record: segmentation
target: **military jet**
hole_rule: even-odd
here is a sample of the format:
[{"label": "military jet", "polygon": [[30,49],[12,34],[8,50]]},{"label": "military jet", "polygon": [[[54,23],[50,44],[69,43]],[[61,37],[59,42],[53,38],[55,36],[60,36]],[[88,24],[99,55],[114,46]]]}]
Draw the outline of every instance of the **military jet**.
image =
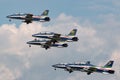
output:
[{"label": "military jet", "polygon": [[83,62],[69,63],[62,63],[53,65],[51,66],[55,68],[56,71],[56,68],[60,68],[65,70],[69,72],[70,73],[74,71],[79,71],[88,73],[86,74],[89,75],[94,72],[102,73],[107,74],[114,74],[115,72],[115,71],[111,69],[114,62],[115,61],[110,60],[112,61],[109,61],[106,65],[101,67],[102,66],[96,66],[91,64],[90,61],[85,62],[87,63]]},{"label": "military jet", "polygon": [[77,31],[77,29],[73,29],[68,35],[62,35],[57,33],[51,32],[42,32],[35,34],[32,35],[32,37],[38,38],[51,39],[51,40],[53,43],[61,41],[59,42],[69,42],[78,41],[78,37],[75,36]]},{"label": "military jet", "polygon": [[23,13],[21,13],[9,15],[6,17],[10,19],[8,20],[11,21],[11,19],[16,19],[21,20],[26,23],[28,24],[33,22],[31,21],[35,21],[46,22],[50,21],[50,18],[48,16],[49,10],[45,10],[41,15],[34,15],[30,13],[21,14]]},{"label": "military jet", "polygon": [[68,47],[68,44],[66,43],[59,43],[51,44],[53,43],[49,40],[40,40],[34,39],[36,40],[29,41],[26,43],[30,45],[28,46],[31,47],[31,45],[40,45],[41,47],[46,49],[46,50],[51,47],[58,47],[59,48]]}]

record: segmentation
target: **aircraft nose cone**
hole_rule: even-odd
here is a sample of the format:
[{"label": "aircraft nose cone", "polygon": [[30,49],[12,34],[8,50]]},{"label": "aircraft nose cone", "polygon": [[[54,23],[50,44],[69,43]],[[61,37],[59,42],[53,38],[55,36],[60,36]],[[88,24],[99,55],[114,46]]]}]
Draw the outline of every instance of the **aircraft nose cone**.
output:
[{"label": "aircraft nose cone", "polygon": [[33,42],[29,41],[25,43],[30,44]]},{"label": "aircraft nose cone", "polygon": [[14,16],[11,15],[9,15],[5,17],[9,18],[12,18]]},{"label": "aircraft nose cone", "polygon": [[55,67],[55,65],[52,65],[52,67]]},{"label": "aircraft nose cone", "polygon": [[32,37],[36,37],[36,34],[33,34]]},{"label": "aircraft nose cone", "polygon": [[10,18],[10,16],[6,16],[6,18]]},{"label": "aircraft nose cone", "polygon": [[51,66],[56,68],[57,66],[58,65],[53,65]]},{"label": "aircraft nose cone", "polygon": [[29,44],[29,42],[25,42],[28,44]]},{"label": "aircraft nose cone", "polygon": [[40,36],[40,33],[36,33],[38,34],[33,34],[32,37],[36,37]]}]

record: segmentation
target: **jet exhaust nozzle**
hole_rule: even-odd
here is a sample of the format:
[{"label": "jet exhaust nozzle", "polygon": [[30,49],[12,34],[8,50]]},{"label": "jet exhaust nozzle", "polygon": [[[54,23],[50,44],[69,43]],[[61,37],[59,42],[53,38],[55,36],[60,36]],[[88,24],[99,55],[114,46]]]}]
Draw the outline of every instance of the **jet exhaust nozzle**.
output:
[{"label": "jet exhaust nozzle", "polygon": [[46,21],[50,21],[50,18],[49,17],[45,17],[44,20]]},{"label": "jet exhaust nozzle", "polygon": [[113,74],[116,72],[113,70],[109,70],[108,73]]},{"label": "jet exhaust nozzle", "polygon": [[78,41],[78,37],[75,37],[71,39],[74,41]]},{"label": "jet exhaust nozzle", "polygon": [[68,47],[68,44],[64,43],[66,44],[61,45],[64,47]]}]

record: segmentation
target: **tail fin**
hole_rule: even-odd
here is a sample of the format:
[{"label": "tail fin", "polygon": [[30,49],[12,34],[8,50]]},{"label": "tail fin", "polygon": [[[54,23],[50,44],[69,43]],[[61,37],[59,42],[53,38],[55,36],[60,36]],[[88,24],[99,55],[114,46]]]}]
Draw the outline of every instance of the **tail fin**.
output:
[{"label": "tail fin", "polygon": [[47,16],[49,12],[49,10],[45,10],[41,15],[42,16]]},{"label": "tail fin", "polygon": [[74,29],[67,35],[71,36],[75,36],[76,35],[77,29]]},{"label": "tail fin", "polygon": [[107,68],[111,68],[114,62],[115,61],[110,61],[103,67]]}]

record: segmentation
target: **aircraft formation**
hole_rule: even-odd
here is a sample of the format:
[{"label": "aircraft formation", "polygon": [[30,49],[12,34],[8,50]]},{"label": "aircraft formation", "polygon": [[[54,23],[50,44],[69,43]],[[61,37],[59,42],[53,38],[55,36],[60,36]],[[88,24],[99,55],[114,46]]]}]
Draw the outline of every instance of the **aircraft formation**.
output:
[{"label": "aircraft formation", "polygon": [[[33,45],[42,46],[40,47],[47,49],[45,50],[52,48],[50,47],[64,48],[68,47],[68,43],[71,42],[78,42],[79,39],[78,38],[76,35],[77,31],[77,29],[74,29],[70,31],[68,35],[64,35],[60,33],[50,32],[40,32],[32,35],[32,37],[33,37],[36,39],[26,42],[29,46],[30,48]],[[90,61],[84,62],[67,63],[61,63],[52,65],[52,67],[54,67],[56,71],[56,68],[64,69],[64,70],[69,72],[70,73],[74,72],[72,71],[77,71],[86,72],[88,76],[89,75],[92,73],[96,72],[106,74],[114,74],[115,72],[116,71],[112,69],[112,68],[114,61],[112,60],[110,60],[106,65],[102,66],[97,66],[90,63]],[[45,10],[42,14],[37,16],[30,13],[22,14],[21,13],[17,14],[8,15],[7,18],[11,19],[9,20],[10,22],[12,18],[13,19],[22,20],[22,22],[24,22],[28,24],[33,22],[34,21],[42,22],[46,22],[50,21],[50,17],[48,17],[49,10]]]},{"label": "aircraft formation", "polygon": [[[30,45],[28,46],[31,47],[31,45],[41,45],[41,47],[46,49],[46,50],[51,47],[56,47],[61,48],[68,47],[68,44],[65,42],[77,42],[78,41],[78,37],[75,36],[77,31],[77,29],[73,29],[68,35],[64,35],[52,32],[42,32],[35,34],[34,34],[31,36],[36,38],[35,39],[31,41],[29,41],[26,43]],[[40,40],[41,37],[43,40]]]}]

